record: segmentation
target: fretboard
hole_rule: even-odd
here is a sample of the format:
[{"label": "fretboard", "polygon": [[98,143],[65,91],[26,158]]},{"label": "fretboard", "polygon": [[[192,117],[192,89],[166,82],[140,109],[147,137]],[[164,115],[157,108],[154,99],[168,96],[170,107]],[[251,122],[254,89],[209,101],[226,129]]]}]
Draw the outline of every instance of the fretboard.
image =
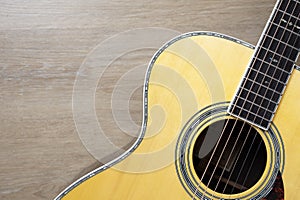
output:
[{"label": "fretboard", "polygon": [[239,87],[238,88],[236,94],[230,104],[228,111],[229,114],[255,125],[265,130],[269,128],[287,84],[298,56],[300,45],[300,24],[299,20],[300,4],[300,0],[280,0],[277,3],[267,24],[255,50],[253,57],[251,60]]}]

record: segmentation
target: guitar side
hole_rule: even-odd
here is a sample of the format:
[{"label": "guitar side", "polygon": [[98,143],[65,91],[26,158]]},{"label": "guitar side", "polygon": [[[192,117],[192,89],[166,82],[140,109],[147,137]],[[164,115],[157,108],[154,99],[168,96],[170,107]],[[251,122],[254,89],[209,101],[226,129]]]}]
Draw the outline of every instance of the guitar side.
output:
[{"label": "guitar side", "polygon": [[[220,34],[207,32],[193,32],[175,38],[160,49],[153,58],[149,66],[146,77],[144,91],[144,119],[142,132],[136,143],[128,150],[127,154],[120,157],[88,174],[75,182],[59,195],[56,199],[71,200],[87,199],[92,200],[107,199],[128,199],[132,200],[149,199],[170,199],[179,200],[192,198],[193,194],[187,191],[185,185],[179,177],[179,173],[175,163],[178,158],[176,154],[178,139],[187,122],[200,110],[212,105],[231,100],[250,59],[253,53],[253,47],[245,42]],[[300,123],[298,110],[300,110],[299,98],[300,94],[300,72],[294,70],[273,122],[282,142],[280,146],[282,155],[280,166],[283,178],[285,199],[299,199],[300,181],[300,159],[298,155],[298,145],[300,141]],[[254,189],[249,188],[250,193],[255,193]],[[243,197],[238,194],[234,198]],[[224,198],[232,198],[225,195]],[[192,174],[196,173],[193,169]]]}]

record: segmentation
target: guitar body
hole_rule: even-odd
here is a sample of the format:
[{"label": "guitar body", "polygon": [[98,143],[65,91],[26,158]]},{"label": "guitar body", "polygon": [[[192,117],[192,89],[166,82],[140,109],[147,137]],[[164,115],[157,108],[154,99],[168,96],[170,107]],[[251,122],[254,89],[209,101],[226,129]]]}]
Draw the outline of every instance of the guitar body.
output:
[{"label": "guitar body", "polygon": [[[213,152],[213,146],[218,145],[217,140],[212,136],[213,145],[209,143],[203,148],[203,139],[197,139],[213,132],[205,129],[218,124],[235,123],[235,119],[226,114],[227,105],[232,99],[254,50],[252,46],[239,40],[219,34],[206,32],[196,32],[182,35],[169,42],[158,51],[151,61],[147,72],[144,90],[144,119],[141,134],[134,145],[122,156],[86,175],[71,185],[56,198],[66,200],[118,200],[122,199],[135,200],[157,200],[170,199],[174,200],[197,199],[260,199],[265,197],[271,190],[278,174],[282,174],[285,199],[300,199],[300,159],[299,155],[300,133],[300,102],[300,72],[294,70],[272,123],[270,131],[264,131],[249,125],[242,131],[242,135],[236,135],[234,140],[227,142],[228,136],[224,136],[221,146],[230,146],[233,150],[228,149],[227,158],[228,154],[236,158],[219,165],[217,170],[223,177],[227,173],[227,178],[218,177],[216,181],[204,180],[204,173],[209,171],[213,174],[216,161],[211,161],[214,165],[209,165],[210,170],[202,166],[204,157]],[[234,184],[234,176],[238,179],[238,175],[231,175],[230,171],[234,168],[238,169],[247,165],[250,176],[257,177],[251,184],[242,185],[243,181]],[[248,136],[253,138],[255,134],[260,138],[263,148],[259,149],[254,141],[253,151],[241,155],[243,148],[249,149],[249,144],[245,147],[243,142],[251,127],[255,133]],[[245,164],[236,164],[235,159],[248,160]],[[264,155],[257,162],[249,162],[262,154]],[[203,151],[196,150],[199,142]],[[249,170],[260,171],[257,175]],[[226,184],[226,190],[220,186]],[[237,170],[231,174],[239,174]],[[220,138],[222,133],[216,135]]]}]

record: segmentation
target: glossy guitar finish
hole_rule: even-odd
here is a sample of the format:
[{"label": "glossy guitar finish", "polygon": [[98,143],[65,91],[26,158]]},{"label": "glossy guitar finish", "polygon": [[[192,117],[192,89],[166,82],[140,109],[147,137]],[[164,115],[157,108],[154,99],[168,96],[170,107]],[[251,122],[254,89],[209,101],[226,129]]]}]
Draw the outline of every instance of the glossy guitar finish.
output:
[{"label": "glossy guitar finish", "polygon": [[[300,72],[294,70],[272,123],[276,142],[273,145],[270,133],[257,129],[266,146],[267,163],[261,179],[252,187],[243,192],[232,195],[215,193],[204,187],[196,173],[192,163],[186,176],[197,183],[195,192],[190,188],[189,183],[184,181],[183,176],[178,169],[178,160],[182,159],[182,155],[177,153],[181,143],[184,132],[195,119],[199,116],[206,116],[202,113],[213,113],[208,109],[228,106],[228,101],[232,100],[241,78],[253,53],[253,46],[241,41],[221,34],[206,32],[193,32],[175,38],[160,49],[151,61],[146,77],[144,92],[144,119],[142,132],[136,143],[129,150],[126,154],[105,165],[81,178],[60,194],[56,199],[71,200],[118,200],[122,199],[135,200],[157,200],[170,199],[174,200],[210,198],[215,199],[223,198],[228,199],[240,198],[245,199],[258,198],[259,194],[263,194],[264,189],[269,190],[267,182],[273,183],[274,181],[267,172],[274,171],[276,167],[282,172],[285,199],[300,199],[300,159],[299,155],[300,133],[300,120],[299,116],[300,106],[299,100],[300,96]],[[202,131],[200,125],[207,126],[218,120],[231,117],[221,110],[218,114],[207,115],[202,121],[197,124],[199,130],[190,133],[196,136]],[[186,142],[191,144],[183,154],[187,153],[187,159],[181,162],[188,163],[191,159],[188,154],[193,154],[192,149],[196,141],[190,136]],[[194,194],[201,191],[200,187],[205,188],[204,192],[209,193],[199,197]],[[279,147],[276,151],[272,147]]]}]

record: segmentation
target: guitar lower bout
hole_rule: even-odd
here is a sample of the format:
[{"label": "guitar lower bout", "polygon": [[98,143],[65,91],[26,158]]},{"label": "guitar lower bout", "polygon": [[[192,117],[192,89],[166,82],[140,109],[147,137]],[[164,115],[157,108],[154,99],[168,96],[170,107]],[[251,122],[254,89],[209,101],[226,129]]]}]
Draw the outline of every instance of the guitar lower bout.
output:
[{"label": "guitar lower bout", "polygon": [[253,46],[240,40],[222,34],[207,32],[192,32],[177,37],[166,44],[155,54],[150,63],[146,76],[144,91],[144,116],[141,134],[135,143],[125,154],[79,179],[61,193],[56,199],[71,200],[87,199],[92,200],[117,200],[121,199],[136,200],[157,200],[170,199],[174,200],[193,199],[265,199],[275,185],[284,185],[284,195],[286,199],[300,199],[300,174],[298,148],[300,137],[298,133],[300,129],[299,116],[295,111],[300,110],[299,97],[300,74],[297,70],[292,73],[290,80],[272,123],[267,132],[229,116],[226,112],[228,102],[232,99],[254,51]]}]

